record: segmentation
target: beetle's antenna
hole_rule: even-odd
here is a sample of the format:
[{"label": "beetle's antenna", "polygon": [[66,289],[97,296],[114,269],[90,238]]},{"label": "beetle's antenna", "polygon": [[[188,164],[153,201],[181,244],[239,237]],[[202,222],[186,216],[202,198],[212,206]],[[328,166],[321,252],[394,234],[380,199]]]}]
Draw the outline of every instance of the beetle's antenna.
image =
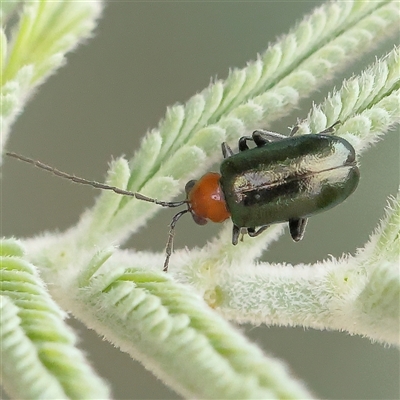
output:
[{"label": "beetle's antenna", "polygon": [[169,260],[173,250],[173,243],[175,231],[175,227],[177,222],[181,216],[190,211],[191,210],[187,209],[179,212],[173,217],[171,223],[170,222],[170,227],[167,244],[166,247],[166,258],[164,264],[163,271],[167,273],[168,269]]},{"label": "beetle's antenna", "polygon": [[97,189],[111,190],[118,194],[127,196],[134,197],[139,200],[150,202],[154,203],[163,207],[177,207],[187,203],[187,200],[178,201],[174,202],[168,202],[160,201],[156,199],[148,197],[139,193],[129,191],[95,181],[88,180],[59,170],[55,168],[41,162],[41,161],[32,159],[16,153],[12,152],[6,152],[6,155],[28,163],[33,165],[39,168],[47,171],[55,175],[79,184],[89,185]]},{"label": "beetle's antenna", "polygon": [[[168,207],[172,208],[173,207],[177,207],[182,205],[187,204],[188,200],[184,200],[173,202],[167,202],[156,200],[158,199],[151,198],[140,193],[136,192],[127,192],[129,193],[133,193],[134,197],[140,200],[151,202],[164,207]],[[114,190],[113,187],[110,187],[110,190]]]}]

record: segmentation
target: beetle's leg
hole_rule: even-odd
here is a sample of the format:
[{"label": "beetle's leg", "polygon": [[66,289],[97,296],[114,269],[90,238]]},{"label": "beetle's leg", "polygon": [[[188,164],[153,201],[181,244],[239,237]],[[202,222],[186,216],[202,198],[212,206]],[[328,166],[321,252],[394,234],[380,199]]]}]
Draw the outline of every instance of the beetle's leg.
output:
[{"label": "beetle's leg", "polygon": [[249,136],[244,136],[239,139],[238,146],[240,152],[247,150],[249,150],[249,148],[247,144],[247,141],[253,141],[253,138]]},{"label": "beetle's leg", "polygon": [[278,141],[283,139],[287,137],[287,136],[274,132],[262,130],[257,130],[253,132],[252,136],[253,140],[258,147],[260,147],[264,146],[269,143],[274,141]]},{"label": "beetle's leg", "polygon": [[255,237],[259,235],[269,227],[271,225],[264,225],[266,226],[261,226],[256,232],[255,228],[247,228],[247,232],[250,237]]},{"label": "beetle's leg", "polygon": [[289,222],[289,226],[290,232],[292,239],[296,242],[300,241],[303,238],[308,219],[306,218],[300,218],[298,219],[290,219]]},{"label": "beetle's leg", "polygon": [[239,139],[239,151],[244,151],[249,149],[248,144],[247,146],[247,141],[253,141],[257,147],[262,147],[271,142],[281,140],[287,137],[287,136],[274,132],[262,130],[257,130],[252,133],[252,136],[244,136]]},{"label": "beetle's leg", "polygon": [[237,245],[241,229],[238,226],[234,225],[233,224],[232,239],[232,243],[233,245]]},{"label": "beetle's leg", "polygon": [[317,134],[324,134],[329,133],[333,134],[335,131],[335,126],[342,123],[341,122],[339,119],[338,121],[337,121],[329,127],[322,131]]},{"label": "beetle's leg", "polygon": [[289,137],[291,137],[295,135],[299,129],[300,126],[298,125],[300,124],[296,124],[291,130],[290,135],[289,133]]},{"label": "beetle's leg", "polygon": [[[320,132],[317,133],[320,134],[331,134],[335,132],[335,126],[342,123],[341,122],[340,119],[333,124],[324,130]],[[289,135],[289,137],[291,137],[295,135],[299,129],[299,124],[296,124],[292,129]]]},{"label": "beetle's leg", "polygon": [[221,145],[223,156],[225,158],[227,158],[233,155],[234,154],[230,147],[229,146],[226,142],[223,142]]}]

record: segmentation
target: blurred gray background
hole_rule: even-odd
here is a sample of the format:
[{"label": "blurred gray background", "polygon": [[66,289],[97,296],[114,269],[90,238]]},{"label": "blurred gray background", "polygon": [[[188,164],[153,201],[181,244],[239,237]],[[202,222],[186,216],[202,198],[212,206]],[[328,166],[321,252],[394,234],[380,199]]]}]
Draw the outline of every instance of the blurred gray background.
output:
[{"label": "blurred gray background", "polygon": [[[279,35],[283,34],[318,2],[118,2],[109,1],[95,37],[68,57],[68,63],[41,88],[15,124],[7,149],[24,154],[86,178],[102,181],[110,159],[123,154],[132,155],[147,129],[155,127],[169,105],[185,101],[208,85],[211,77],[226,78],[229,67],[242,67]],[[305,381],[317,397],[336,399],[399,399],[399,351],[344,333],[287,328],[241,326],[248,336],[267,352],[283,359],[290,365],[294,374]],[[262,258],[272,262],[312,262],[354,250],[364,244],[382,216],[387,197],[396,193],[399,182],[399,130],[391,133],[361,158],[361,182],[355,194],[344,205],[311,219],[304,241],[295,245],[286,233]],[[6,159],[2,170],[1,235],[30,236],[46,230],[63,230],[74,224],[82,211],[92,205],[97,192],[89,188],[72,184],[14,160]],[[99,373],[111,383],[115,399],[165,399],[178,397],[140,365],[72,318],[70,322],[81,337],[81,346]],[[298,118],[305,118],[313,101],[319,103],[334,84],[339,87],[342,79],[360,71],[362,66],[391,49],[395,41],[388,41],[385,47],[363,59],[361,64],[349,66],[343,75],[305,101],[289,117],[274,124],[269,128],[285,134]],[[169,221],[174,211],[164,210],[128,244],[136,248],[160,251],[164,248]],[[204,227],[195,226],[189,217],[181,221],[177,232],[176,247],[203,245],[219,228],[211,224]]]}]

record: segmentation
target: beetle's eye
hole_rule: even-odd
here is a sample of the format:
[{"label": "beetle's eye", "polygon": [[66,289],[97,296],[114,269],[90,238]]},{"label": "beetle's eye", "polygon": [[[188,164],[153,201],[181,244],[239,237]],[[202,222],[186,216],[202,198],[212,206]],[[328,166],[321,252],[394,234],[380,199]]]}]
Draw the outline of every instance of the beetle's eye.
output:
[{"label": "beetle's eye", "polygon": [[197,181],[195,180],[191,180],[187,182],[185,186],[185,191],[187,195],[192,189],[196,183]]},{"label": "beetle's eye", "polygon": [[201,217],[192,212],[191,213],[191,214],[195,223],[199,225],[204,225],[208,223],[206,222],[208,222],[206,218]]}]

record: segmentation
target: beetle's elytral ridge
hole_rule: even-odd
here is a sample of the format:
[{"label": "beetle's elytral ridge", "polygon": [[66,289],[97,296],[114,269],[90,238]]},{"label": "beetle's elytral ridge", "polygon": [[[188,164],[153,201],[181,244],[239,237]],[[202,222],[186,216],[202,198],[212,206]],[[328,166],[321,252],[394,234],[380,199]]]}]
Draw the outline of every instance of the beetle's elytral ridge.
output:
[{"label": "beetle's elytral ridge", "polygon": [[[333,171],[337,170],[341,168],[356,167],[358,162],[354,161],[349,163],[338,166],[325,169],[315,172],[310,171],[306,173],[300,174],[294,176],[281,179],[277,178],[275,181],[271,181],[262,185],[257,185],[258,189],[266,189],[271,188],[292,182],[297,180],[300,178],[311,178],[317,176],[326,172]],[[242,189],[241,192],[254,191],[254,187],[249,189]]]}]

